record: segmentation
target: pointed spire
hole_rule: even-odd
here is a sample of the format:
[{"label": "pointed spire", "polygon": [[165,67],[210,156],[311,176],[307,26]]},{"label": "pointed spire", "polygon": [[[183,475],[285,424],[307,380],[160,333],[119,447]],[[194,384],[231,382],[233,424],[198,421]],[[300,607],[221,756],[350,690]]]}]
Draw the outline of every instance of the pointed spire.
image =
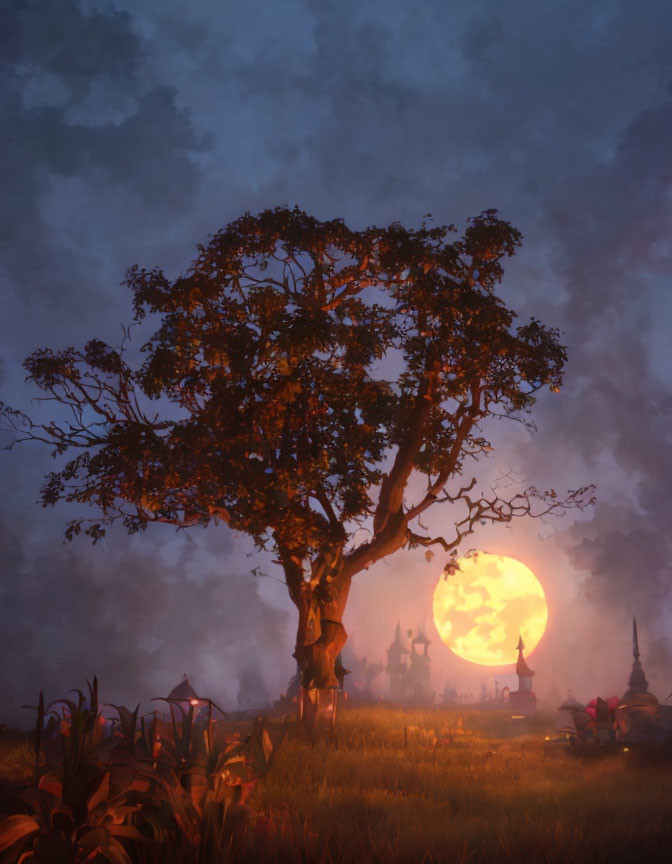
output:
[{"label": "pointed spire", "polygon": [[532,679],[534,672],[529,667],[526,662],[523,653],[524,647],[525,647],[521,636],[519,633],[519,639],[517,647],[518,653],[519,651],[516,667],[516,673],[520,678],[524,677]]},{"label": "pointed spire", "polygon": [[635,694],[648,692],[648,683],[639,659],[640,654],[639,651],[636,620],[633,616],[633,663],[629,680],[628,681],[628,689],[623,697],[624,700],[631,699]]},{"label": "pointed spire", "polygon": [[395,651],[395,650],[401,654],[409,654],[410,652],[408,646],[404,637],[403,637],[399,620],[396,626],[394,640],[388,651]]},{"label": "pointed spire", "polygon": [[418,632],[416,637],[412,641],[415,643],[426,645],[430,644],[430,641],[425,633],[424,624],[418,626]]}]

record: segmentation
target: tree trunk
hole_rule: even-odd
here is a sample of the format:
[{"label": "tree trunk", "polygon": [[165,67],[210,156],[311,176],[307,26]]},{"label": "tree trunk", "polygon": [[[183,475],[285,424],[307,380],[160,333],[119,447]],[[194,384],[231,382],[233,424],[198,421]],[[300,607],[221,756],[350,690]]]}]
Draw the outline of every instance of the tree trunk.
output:
[{"label": "tree trunk", "polygon": [[345,644],[347,637],[345,629],[340,621],[321,620],[321,632],[318,639],[304,647],[304,663],[302,671],[302,683],[305,688],[332,689],[338,688],[339,683],[335,675],[335,664],[336,658]]},{"label": "tree trunk", "polygon": [[307,688],[301,687],[300,694],[300,717],[306,730],[313,736],[318,737],[328,736],[335,727],[337,698],[338,690],[334,688],[329,689]]},{"label": "tree trunk", "polygon": [[341,620],[344,611],[349,589],[349,581],[342,578],[333,580],[329,585],[329,601],[316,607],[307,596],[299,611],[299,624],[297,634],[297,647],[295,655],[301,669],[301,686],[298,709],[299,715],[309,733],[319,735],[327,733],[334,727],[337,693],[340,685],[335,673],[336,658],[347,641],[347,635]]},{"label": "tree trunk", "polygon": [[300,691],[299,713],[305,727],[310,734],[318,736],[328,735],[335,725],[336,705],[339,683],[335,675],[335,665],[336,659],[347,639],[346,631],[341,622],[321,620],[321,633],[318,639],[303,647],[304,662],[302,666],[302,685]]}]

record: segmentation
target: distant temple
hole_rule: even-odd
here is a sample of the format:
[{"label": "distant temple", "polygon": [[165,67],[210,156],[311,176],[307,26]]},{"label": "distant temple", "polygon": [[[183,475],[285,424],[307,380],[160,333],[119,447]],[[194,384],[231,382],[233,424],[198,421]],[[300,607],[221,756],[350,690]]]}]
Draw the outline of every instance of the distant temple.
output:
[{"label": "distant temple", "polygon": [[633,616],[633,663],[631,672],[628,683],[628,689],[622,698],[622,701],[630,700],[637,694],[648,693],[648,682],[646,678],[641,664],[639,660],[640,652],[639,654],[637,627],[635,618]]},{"label": "distant temple", "polygon": [[410,701],[423,704],[432,703],[434,699],[434,693],[431,688],[431,660],[428,653],[430,641],[421,626],[417,634],[412,640],[410,649],[402,634],[399,621],[396,628],[394,641],[387,650],[388,661],[386,670],[390,678],[390,694],[392,699],[398,701]]},{"label": "distant temple", "polygon": [[397,622],[394,641],[387,650],[388,660],[386,670],[390,679],[390,695],[393,700],[402,700],[404,697],[404,692],[408,668],[408,661],[407,659],[410,654],[410,650],[407,643],[401,633],[400,623]]},{"label": "distant temple", "polygon": [[430,659],[428,655],[428,649],[430,641],[426,635],[423,628],[420,628],[418,634],[411,642],[410,666],[408,678],[408,682],[412,699],[417,702],[433,702],[434,694],[431,688]]},{"label": "distant temple", "polygon": [[518,689],[515,691],[510,691],[509,696],[512,714],[527,717],[536,715],[536,696],[532,689],[532,679],[535,673],[529,667],[524,657],[523,651],[525,646],[520,635],[517,647],[518,653],[518,657],[516,665],[516,673],[518,677]]},{"label": "distant temple", "polygon": [[598,697],[592,699],[584,706],[571,697],[567,699],[560,710],[568,710],[572,716],[573,726],[563,728],[572,740],[583,746],[646,744],[664,745],[666,749],[672,746],[672,706],[663,704],[648,689],[649,685],[641,665],[636,621],[633,617],[632,633],[633,661],[627,690],[620,700],[616,695],[605,699]]}]

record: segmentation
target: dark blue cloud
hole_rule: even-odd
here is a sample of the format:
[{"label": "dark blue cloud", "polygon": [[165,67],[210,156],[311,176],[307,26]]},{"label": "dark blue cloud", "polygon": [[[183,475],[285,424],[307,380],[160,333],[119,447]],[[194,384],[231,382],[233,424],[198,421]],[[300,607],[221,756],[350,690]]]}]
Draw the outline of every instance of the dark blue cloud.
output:
[{"label": "dark blue cloud", "polygon": [[[508,268],[503,294],[513,306],[562,327],[570,352],[566,390],[537,404],[538,436],[506,454],[531,481],[559,487],[595,480],[603,497],[593,516],[556,539],[573,580],[585,580],[588,608],[610,609],[616,623],[636,607],[654,632],[665,633],[669,616],[670,547],[665,539],[670,518],[669,375],[671,183],[669,157],[672,128],[671,8],[661,0],[636,7],[624,0],[500,3],[489,0],[455,3],[345,0],[337,5],[300,0],[273,4],[134,0],[1,2],[3,27],[0,35],[3,209],[0,234],[0,350],[6,371],[2,399],[25,405],[20,359],[41,344],[56,347],[98,336],[115,342],[131,308],[119,281],[130,264],[181,269],[207,235],[248,209],[295,202],[323,218],[340,216],[357,226],[397,219],[416,224],[428,210],[438,222],[458,222],[488,207],[496,207],[525,233],[525,246]],[[7,543],[24,549],[28,537],[57,536],[63,516],[32,509],[40,472],[50,468],[47,458],[22,452],[3,459]],[[150,556],[160,542],[147,534],[134,554]],[[126,657],[120,638],[109,631],[110,656]],[[224,554],[243,573],[244,552],[228,549]],[[356,634],[363,650],[376,657],[374,640]],[[40,616],[39,601],[26,607],[26,622]],[[399,602],[406,597],[401,579],[394,583]],[[632,577],[635,560],[642,562],[639,580]]]}]

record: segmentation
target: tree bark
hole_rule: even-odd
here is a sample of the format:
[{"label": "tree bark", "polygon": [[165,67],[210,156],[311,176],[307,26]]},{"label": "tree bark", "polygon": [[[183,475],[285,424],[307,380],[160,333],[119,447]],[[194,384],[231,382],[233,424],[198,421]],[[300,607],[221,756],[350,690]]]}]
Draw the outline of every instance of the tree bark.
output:
[{"label": "tree bark", "polygon": [[341,622],[322,619],[321,624],[321,633],[318,639],[311,643],[306,645],[304,651],[304,662],[302,680],[303,686],[308,689],[312,688],[323,689],[331,688],[336,689],[339,685],[335,673],[335,666],[336,658],[348,639],[344,626]]},{"label": "tree bark", "polygon": [[313,734],[323,734],[333,728],[335,720],[336,700],[339,684],[335,674],[336,659],[347,640],[347,634],[341,620],[349,593],[350,581],[342,571],[330,580],[328,587],[328,601],[321,603],[317,601],[315,591],[306,590],[299,611],[299,621],[297,631],[297,646],[295,655],[301,670],[301,691],[299,699],[298,713],[308,731]]}]

